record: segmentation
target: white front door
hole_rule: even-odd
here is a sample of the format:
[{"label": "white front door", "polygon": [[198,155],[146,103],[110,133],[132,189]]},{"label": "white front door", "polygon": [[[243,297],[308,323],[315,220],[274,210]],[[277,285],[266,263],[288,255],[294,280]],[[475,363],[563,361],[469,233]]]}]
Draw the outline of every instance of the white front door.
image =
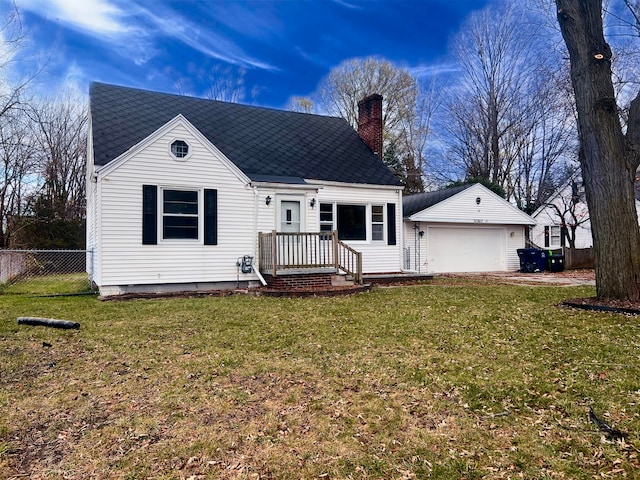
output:
[{"label": "white front door", "polygon": [[298,200],[282,200],[280,204],[280,231],[288,233],[296,233],[301,231],[301,202]]}]

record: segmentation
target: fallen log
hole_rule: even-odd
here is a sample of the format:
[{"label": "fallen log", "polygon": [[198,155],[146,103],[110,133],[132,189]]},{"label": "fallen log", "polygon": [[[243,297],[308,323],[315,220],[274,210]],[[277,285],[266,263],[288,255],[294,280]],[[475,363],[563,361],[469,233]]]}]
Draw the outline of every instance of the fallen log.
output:
[{"label": "fallen log", "polygon": [[69,329],[79,329],[81,325],[77,322],[47,318],[33,317],[18,317],[17,321],[18,324],[34,326],[45,326],[54,328]]}]

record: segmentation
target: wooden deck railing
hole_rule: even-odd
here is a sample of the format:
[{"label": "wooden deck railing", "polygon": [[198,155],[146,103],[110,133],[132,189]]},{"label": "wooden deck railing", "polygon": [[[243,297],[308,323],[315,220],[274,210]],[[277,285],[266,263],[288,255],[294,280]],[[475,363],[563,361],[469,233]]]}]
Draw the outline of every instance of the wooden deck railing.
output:
[{"label": "wooden deck railing", "polygon": [[337,231],[329,232],[313,232],[287,233],[273,231],[268,233],[259,232],[259,264],[261,272],[275,276],[279,273],[283,273],[291,270],[332,268],[343,271],[352,276],[357,283],[362,283],[362,254],[338,240]]}]

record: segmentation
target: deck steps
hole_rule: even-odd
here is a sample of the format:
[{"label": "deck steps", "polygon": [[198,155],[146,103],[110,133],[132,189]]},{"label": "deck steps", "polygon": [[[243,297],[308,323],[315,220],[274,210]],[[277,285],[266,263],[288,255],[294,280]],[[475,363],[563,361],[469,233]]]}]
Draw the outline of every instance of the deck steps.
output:
[{"label": "deck steps", "polygon": [[350,286],[355,285],[355,281],[351,276],[344,274],[335,274],[331,276],[331,284],[333,287]]}]

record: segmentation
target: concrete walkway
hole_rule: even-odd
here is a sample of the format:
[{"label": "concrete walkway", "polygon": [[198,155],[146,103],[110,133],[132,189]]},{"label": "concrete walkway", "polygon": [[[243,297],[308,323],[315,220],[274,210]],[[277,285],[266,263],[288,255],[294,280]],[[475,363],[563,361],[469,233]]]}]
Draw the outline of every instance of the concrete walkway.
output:
[{"label": "concrete walkway", "polygon": [[537,284],[548,285],[571,286],[582,285],[595,286],[595,274],[593,270],[570,270],[562,272],[546,272],[532,273],[510,272],[461,273],[459,274],[443,274],[439,276],[474,278],[472,277],[495,278],[504,282],[533,285]]}]

